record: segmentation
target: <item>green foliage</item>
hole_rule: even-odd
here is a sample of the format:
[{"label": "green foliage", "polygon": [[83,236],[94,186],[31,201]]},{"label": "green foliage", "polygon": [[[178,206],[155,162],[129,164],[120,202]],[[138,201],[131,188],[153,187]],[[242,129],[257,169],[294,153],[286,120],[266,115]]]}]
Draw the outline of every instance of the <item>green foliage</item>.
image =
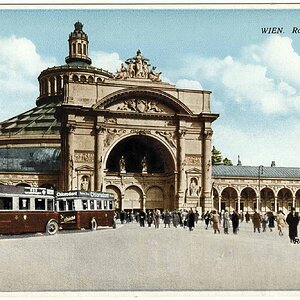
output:
[{"label": "green foliage", "polygon": [[220,151],[218,150],[213,146],[213,148],[211,152],[212,152],[212,165],[219,165],[223,164],[222,159],[222,155]]},{"label": "green foliage", "polygon": [[232,166],[233,164],[231,160],[230,160],[226,157],[225,159],[224,157],[223,164],[227,166]]},{"label": "green foliage", "polygon": [[221,151],[217,150],[214,145],[212,149],[212,165],[224,165],[231,166],[233,165],[231,160],[227,158],[227,157],[223,159],[222,156]]}]

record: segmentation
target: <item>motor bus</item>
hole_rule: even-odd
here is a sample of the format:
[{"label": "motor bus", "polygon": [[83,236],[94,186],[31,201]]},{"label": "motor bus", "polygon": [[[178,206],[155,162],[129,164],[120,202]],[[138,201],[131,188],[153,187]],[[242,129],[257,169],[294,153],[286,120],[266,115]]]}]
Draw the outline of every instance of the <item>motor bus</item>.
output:
[{"label": "motor bus", "polygon": [[98,192],[88,192],[76,190],[75,191],[57,192],[56,195],[56,209],[59,214],[59,223],[60,229],[66,230],[67,229],[87,229],[96,230],[100,226],[106,226],[115,228],[116,224],[115,223],[114,195],[110,193]]},{"label": "motor bus", "polygon": [[55,209],[55,199],[54,190],[43,188],[24,187],[20,186],[0,185],[0,234],[9,234],[30,233],[45,232],[50,235],[55,234],[59,228],[58,221],[59,223],[58,214]]}]

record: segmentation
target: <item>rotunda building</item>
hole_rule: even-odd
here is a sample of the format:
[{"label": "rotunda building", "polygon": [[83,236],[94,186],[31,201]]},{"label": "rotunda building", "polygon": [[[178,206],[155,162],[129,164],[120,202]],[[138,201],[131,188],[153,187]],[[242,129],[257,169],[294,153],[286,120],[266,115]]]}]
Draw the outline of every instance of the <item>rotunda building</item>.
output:
[{"label": "rotunda building", "polygon": [[78,189],[113,192],[115,196],[117,207],[121,209],[170,209],[195,207],[199,208],[211,205],[211,140],[212,134],[211,123],[219,116],[210,112],[210,91],[177,89],[174,85],[162,81],[155,67],[150,68],[149,59],[145,58],[140,50],[123,64],[116,74],[92,66],[92,62],[89,56],[89,41],[81,23],[77,22],[74,30],[69,36],[69,54],[66,58],[66,65],[45,69],[39,76],[40,94],[33,109],[1,123],[0,145],[3,156],[0,163],[0,183],[20,185],[45,186],[66,190]]}]

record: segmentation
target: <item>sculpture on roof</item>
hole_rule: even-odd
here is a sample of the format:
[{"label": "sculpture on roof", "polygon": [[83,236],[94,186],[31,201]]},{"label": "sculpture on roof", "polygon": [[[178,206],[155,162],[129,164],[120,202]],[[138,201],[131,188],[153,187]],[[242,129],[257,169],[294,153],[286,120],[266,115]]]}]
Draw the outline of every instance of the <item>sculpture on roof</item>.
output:
[{"label": "sculpture on roof", "polygon": [[120,70],[118,70],[116,76],[115,74],[115,79],[123,79],[132,78],[149,79],[152,81],[156,82],[160,82],[161,81],[160,76],[161,72],[158,73],[154,70],[157,68],[153,67],[150,71],[149,68],[151,66],[149,63],[149,59],[146,58],[142,56],[142,54],[140,50],[138,50],[135,56],[126,60],[125,62],[128,66],[127,68],[123,63],[121,66]]}]

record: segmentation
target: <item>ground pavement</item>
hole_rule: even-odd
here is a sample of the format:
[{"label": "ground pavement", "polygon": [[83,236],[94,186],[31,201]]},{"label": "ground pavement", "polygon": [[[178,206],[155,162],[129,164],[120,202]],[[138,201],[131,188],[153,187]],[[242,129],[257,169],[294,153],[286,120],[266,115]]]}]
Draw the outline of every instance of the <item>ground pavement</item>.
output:
[{"label": "ground pavement", "polygon": [[200,220],[193,231],[181,228],[164,228],[162,223],[159,229],[145,227],[141,228],[138,223],[117,224],[117,229],[107,229],[60,232],[52,237],[41,234],[13,236],[0,236],[0,291],[123,291],[185,291],[256,290],[260,291],[271,290],[299,290],[300,246],[290,243],[286,228],[283,237],[279,236],[276,228],[271,232],[253,233],[252,223],[242,223],[237,235],[233,235],[231,227],[227,236],[222,232],[214,235],[212,227],[207,230]]}]

